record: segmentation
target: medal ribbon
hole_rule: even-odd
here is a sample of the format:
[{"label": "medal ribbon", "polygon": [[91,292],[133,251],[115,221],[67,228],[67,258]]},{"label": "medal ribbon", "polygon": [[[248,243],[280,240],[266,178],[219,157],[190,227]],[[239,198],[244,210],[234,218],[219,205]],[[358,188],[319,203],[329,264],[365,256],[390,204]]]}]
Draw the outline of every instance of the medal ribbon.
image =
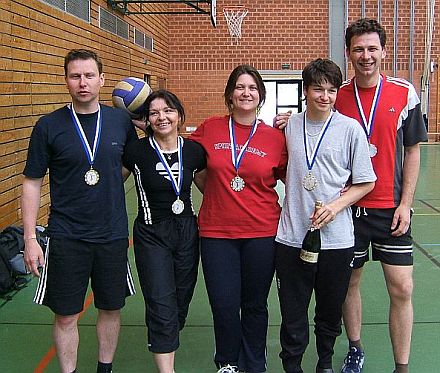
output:
[{"label": "medal ribbon", "polygon": [[366,134],[368,142],[370,138],[373,131],[374,120],[381,92],[382,86],[382,77],[380,74],[378,83],[376,86],[375,93],[373,99],[372,105],[370,111],[368,121],[366,119],[365,115],[357,87],[356,81],[355,79],[353,84],[356,101],[356,103],[361,120],[361,124]]},{"label": "medal ribbon", "polygon": [[170,166],[166,160],[164,155],[157,142],[154,138],[154,136],[150,136],[149,139],[150,143],[154,149],[160,160],[167,172],[171,182],[172,186],[177,197],[179,197],[181,191],[183,180],[183,153],[182,155],[183,140],[181,136],[178,136],[178,167],[179,165],[177,183],[173,175]]},{"label": "medal ribbon", "polygon": [[102,124],[101,111],[99,103],[98,105],[98,110],[97,121],[93,145],[93,148],[91,149],[84,131],[82,126],[74,109],[73,104],[70,104],[69,106],[71,117],[81,141],[87,157],[89,163],[91,167],[93,166],[96,156],[100,142]]},{"label": "medal ribbon", "polygon": [[237,155],[236,146],[236,141],[234,125],[234,121],[231,115],[229,121],[229,133],[231,146],[231,150],[232,162],[237,173],[241,163],[248,145],[251,139],[254,135],[257,129],[257,118],[253,123],[251,131],[247,140]]},{"label": "medal ribbon", "polygon": [[308,154],[309,143],[308,138],[306,132],[306,111],[303,117],[303,134],[305,154],[306,156],[307,167],[310,173],[316,160],[316,157],[323,138],[329,126],[333,116],[333,112],[330,113],[319,133],[317,141],[312,151],[312,154]]}]

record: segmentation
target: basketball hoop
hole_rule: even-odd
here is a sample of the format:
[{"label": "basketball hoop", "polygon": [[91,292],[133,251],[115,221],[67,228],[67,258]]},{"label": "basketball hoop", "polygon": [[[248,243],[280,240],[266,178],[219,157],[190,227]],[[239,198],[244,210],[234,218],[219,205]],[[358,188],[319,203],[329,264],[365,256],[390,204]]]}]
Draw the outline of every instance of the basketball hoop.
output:
[{"label": "basketball hoop", "polygon": [[243,20],[246,16],[248,14],[248,10],[243,6],[231,6],[223,8],[223,13],[226,19],[229,31],[231,38],[236,40],[237,43],[241,37],[241,29]]}]

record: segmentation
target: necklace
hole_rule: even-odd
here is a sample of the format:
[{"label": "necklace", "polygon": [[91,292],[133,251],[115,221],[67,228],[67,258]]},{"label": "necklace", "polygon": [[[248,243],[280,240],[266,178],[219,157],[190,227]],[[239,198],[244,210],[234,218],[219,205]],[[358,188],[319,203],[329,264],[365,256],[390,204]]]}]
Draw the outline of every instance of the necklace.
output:
[{"label": "necklace", "polygon": [[319,135],[320,134],[320,130],[317,132],[313,134],[311,133],[306,129],[306,134],[310,137],[315,137]]},{"label": "necklace", "polygon": [[325,123],[325,121],[319,122],[313,122],[317,124],[318,125],[314,127],[319,127],[318,131],[315,133],[311,133],[307,128],[307,126],[312,126],[311,121],[307,120],[306,127],[305,126],[305,131],[308,136],[313,138],[314,137],[318,136],[321,132],[322,128]]},{"label": "necklace", "polygon": [[160,145],[159,148],[164,156],[170,161],[171,161],[172,157],[173,154],[178,152],[178,150],[177,148],[172,150],[165,150],[161,148],[160,149]]},{"label": "necklace", "polygon": [[178,149],[172,150],[166,150],[160,149],[164,156],[170,161],[172,160],[172,158],[173,154],[177,153]]}]

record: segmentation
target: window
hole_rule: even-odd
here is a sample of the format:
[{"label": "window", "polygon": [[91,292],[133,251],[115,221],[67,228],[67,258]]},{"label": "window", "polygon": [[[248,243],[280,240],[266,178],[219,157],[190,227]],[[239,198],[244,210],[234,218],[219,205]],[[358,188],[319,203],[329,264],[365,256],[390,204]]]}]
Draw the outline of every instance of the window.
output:
[{"label": "window", "polygon": [[99,23],[101,28],[112,33],[117,35],[127,40],[129,39],[129,27],[128,23],[127,23],[101,7],[100,8]]},{"label": "window", "polygon": [[134,31],[134,43],[146,49],[151,52],[153,51],[153,39],[135,28]]},{"label": "window", "polygon": [[65,12],[75,16],[90,23],[90,0],[44,0],[42,1]]},{"label": "window", "polygon": [[273,120],[277,113],[291,111],[295,113],[301,112],[303,108],[303,104],[301,100],[302,92],[302,81],[299,79],[281,79],[269,80],[263,80],[266,88],[266,99],[264,104],[260,111],[259,118],[263,119],[266,124],[271,125]]}]

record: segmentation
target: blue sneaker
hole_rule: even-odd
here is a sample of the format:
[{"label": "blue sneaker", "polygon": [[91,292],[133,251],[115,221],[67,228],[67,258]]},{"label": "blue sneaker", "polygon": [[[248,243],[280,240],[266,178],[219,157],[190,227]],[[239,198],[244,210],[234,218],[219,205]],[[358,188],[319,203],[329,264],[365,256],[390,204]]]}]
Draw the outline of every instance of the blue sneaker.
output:
[{"label": "blue sneaker", "polygon": [[341,369],[341,373],[361,373],[364,363],[365,356],[364,351],[361,350],[355,347],[350,347],[345,359],[344,358],[344,363]]}]

